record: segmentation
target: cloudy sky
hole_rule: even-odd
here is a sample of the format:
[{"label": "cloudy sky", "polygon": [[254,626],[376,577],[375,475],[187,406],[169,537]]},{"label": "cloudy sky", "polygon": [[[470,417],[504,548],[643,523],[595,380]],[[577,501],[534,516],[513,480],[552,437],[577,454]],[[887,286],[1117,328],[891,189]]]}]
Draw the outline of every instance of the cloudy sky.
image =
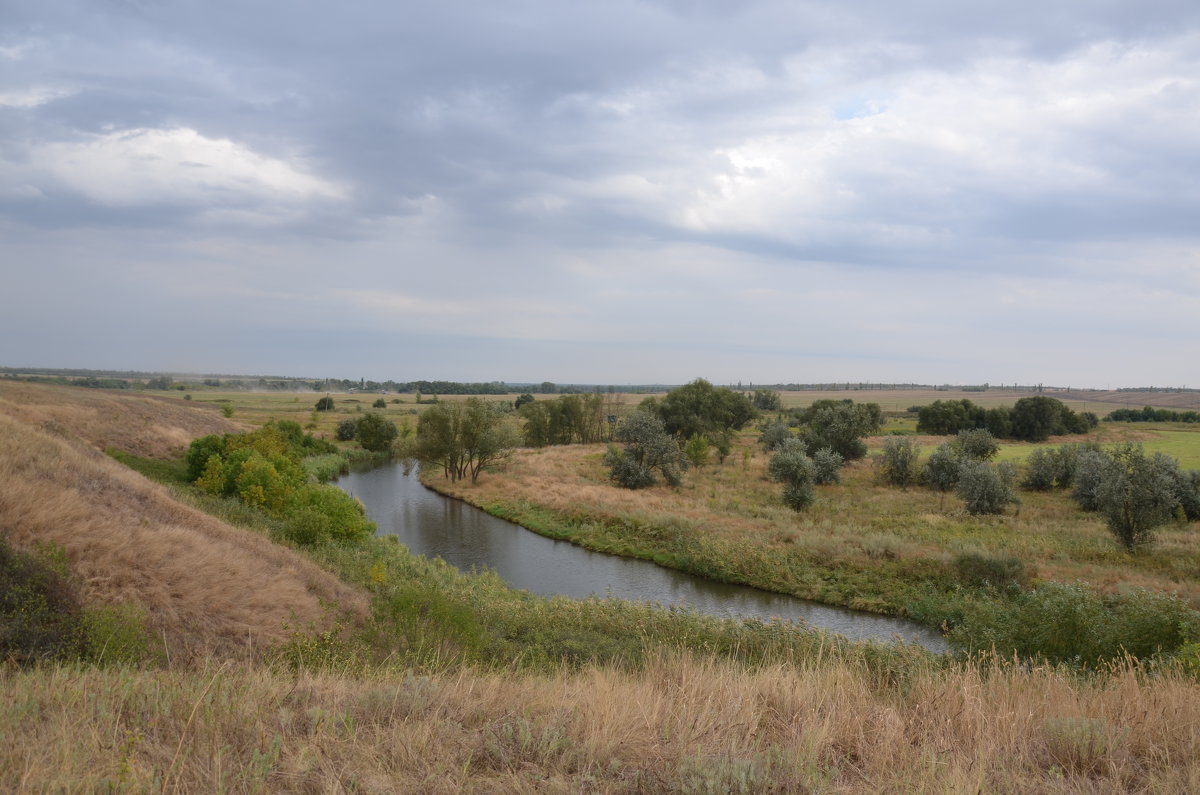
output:
[{"label": "cloudy sky", "polygon": [[1200,5],[1192,0],[721,2],[714,0],[432,2],[264,0],[0,0],[0,365],[107,368],[376,378],[585,382],[808,382],[838,380],[1200,386]]}]

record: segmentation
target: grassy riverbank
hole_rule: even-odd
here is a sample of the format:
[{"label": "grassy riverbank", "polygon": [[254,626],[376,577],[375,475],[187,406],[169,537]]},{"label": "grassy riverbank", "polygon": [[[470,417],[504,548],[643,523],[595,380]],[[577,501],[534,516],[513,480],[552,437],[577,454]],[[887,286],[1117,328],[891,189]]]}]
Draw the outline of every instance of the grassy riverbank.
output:
[{"label": "grassy riverbank", "polygon": [[[633,491],[611,486],[601,462],[603,447],[574,446],[520,451],[506,467],[481,477],[478,483],[448,481],[435,474],[422,476],[427,485],[544,533],[604,551],[651,559],[706,575],[847,606],[901,614],[917,588],[955,588],[959,583],[954,558],[966,552],[1019,558],[1037,578],[1061,581],[1085,580],[1108,592],[1135,586],[1175,593],[1200,606],[1200,536],[1194,523],[1173,523],[1162,528],[1153,549],[1133,555],[1120,550],[1098,516],[1080,511],[1065,493],[1022,492],[1020,508],[992,518],[966,515],[957,499],[917,488],[902,490],[877,484],[871,461],[857,462],[843,470],[842,483],[818,488],[818,503],[799,515],[785,506],[766,474],[767,457],[745,436],[724,465],[691,470],[682,489],[662,487]],[[1026,453],[1034,446],[1012,445]]]}]

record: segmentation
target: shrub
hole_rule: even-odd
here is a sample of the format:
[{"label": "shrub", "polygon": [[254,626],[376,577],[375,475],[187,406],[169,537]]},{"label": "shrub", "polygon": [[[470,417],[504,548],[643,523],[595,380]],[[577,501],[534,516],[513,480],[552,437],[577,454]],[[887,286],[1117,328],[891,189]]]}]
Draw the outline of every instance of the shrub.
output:
[{"label": "shrub", "polygon": [[1069,488],[1073,485],[1079,457],[1083,453],[1088,451],[1099,452],[1100,448],[1098,443],[1094,442],[1081,443],[1060,445],[1056,452],[1057,471],[1056,476],[1056,485],[1060,488]]},{"label": "shrub", "polygon": [[780,445],[768,463],[768,473],[771,479],[784,484],[783,497],[785,503],[795,510],[802,510],[815,502],[815,493],[813,487],[815,468],[813,461],[805,454],[803,443],[793,438]]},{"label": "shrub", "polygon": [[327,395],[319,399],[314,407],[318,411],[330,411],[334,410],[335,405],[332,397]]},{"label": "shrub", "polygon": [[919,467],[920,447],[907,437],[890,436],[885,439],[883,450],[877,461],[879,476],[887,484],[905,488],[918,482],[920,471]]},{"label": "shrub", "polygon": [[335,432],[335,438],[339,441],[347,442],[352,441],[357,437],[359,418],[351,417],[340,421],[336,427]]},{"label": "shrub", "polygon": [[1126,445],[1109,453],[1095,491],[1097,510],[1103,515],[1110,530],[1124,548],[1131,551],[1137,547],[1149,543],[1154,528],[1170,520],[1179,504],[1176,482],[1178,466],[1175,460],[1161,454],[1147,458],[1140,446]]},{"label": "shrub", "polygon": [[793,437],[786,423],[776,421],[769,424],[764,427],[760,435],[759,440],[763,447],[764,451],[771,452],[783,442]]},{"label": "shrub", "polygon": [[789,483],[784,486],[782,497],[784,502],[792,509],[798,511],[804,510],[815,502],[815,493],[811,482],[803,482],[801,483]]},{"label": "shrub", "polygon": [[883,415],[878,403],[856,404],[852,401],[818,400],[806,409],[795,412],[796,421],[806,426],[801,434],[808,454],[827,447],[835,451],[847,461],[856,460],[866,457],[867,447],[861,438],[877,432],[883,425]]},{"label": "shrub", "polygon": [[957,486],[959,479],[960,461],[952,445],[948,442],[940,445],[930,456],[922,473],[922,480],[931,489],[944,493],[952,490]]},{"label": "shrub", "polygon": [[960,464],[956,492],[963,500],[967,511],[973,515],[1002,513],[1006,505],[1016,501],[1012,486],[1013,473],[1011,467],[993,466],[983,461],[965,461]]},{"label": "shrub", "polygon": [[301,466],[309,480],[321,483],[327,482],[348,471],[346,455],[341,454],[326,454],[317,456],[306,457],[301,462]]},{"label": "shrub", "polygon": [[1175,477],[1176,486],[1180,509],[1184,518],[1190,521],[1200,520],[1200,471],[1192,470],[1187,472],[1176,470]]},{"label": "shrub", "polygon": [[655,483],[656,470],[669,485],[678,486],[682,483],[682,476],[687,466],[687,461],[674,438],[667,433],[663,422],[654,412],[639,410],[621,422],[614,435],[616,440],[626,445],[622,451],[611,445],[605,457],[605,464],[610,467],[610,480],[626,488],[642,488]]},{"label": "shrub", "polygon": [[610,480],[622,487],[630,489],[637,489],[649,487],[655,483],[656,479],[650,468],[639,462],[622,450],[614,445],[610,445],[604,459],[604,464],[610,468]]},{"label": "shrub", "polygon": [[300,537],[309,538],[315,535],[320,540],[351,541],[371,536],[377,528],[367,517],[362,503],[334,486],[312,484],[299,489],[294,495],[290,503],[288,524],[292,529],[288,531],[289,536],[301,543],[313,543],[313,541],[300,541]]},{"label": "shrub", "polygon": [[684,454],[688,461],[691,465],[698,468],[707,464],[710,452],[710,445],[707,439],[703,435],[695,434],[688,440],[683,449]]},{"label": "shrub", "polygon": [[844,462],[841,456],[829,448],[822,448],[813,454],[812,459],[814,467],[813,474],[813,481],[817,484],[828,484],[840,482],[840,470]]},{"label": "shrub", "polygon": [[955,444],[960,456],[964,460],[986,461],[992,459],[999,451],[999,445],[992,433],[984,429],[959,430],[955,440]]},{"label": "shrub", "polygon": [[1058,457],[1052,449],[1038,448],[1033,451],[1026,460],[1026,473],[1020,484],[1022,488],[1038,491],[1048,491],[1054,487],[1058,475],[1059,467]]},{"label": "shrub", "polygon": [[372,407],[376,409],[386,409],[387,405],[386,400],[382,398],[378,398],[373,402]]},{"label": "shrub", "polygon": [[382,452],[388,450],[399,435],[399,431],[395,424],[382,415],[375,412],[369,412],[357,419],[356,435],[360,445],[365,449],[374,452]]},{"label": "shrub", "polygon": [[1076,455],[1073,482],[1072,497],[1083,510],[1088,511],[1098,510],[1099,506],[1097,491],[1102,478],[1106,459],[1102,452],[1095,450],[1085,450]]}]

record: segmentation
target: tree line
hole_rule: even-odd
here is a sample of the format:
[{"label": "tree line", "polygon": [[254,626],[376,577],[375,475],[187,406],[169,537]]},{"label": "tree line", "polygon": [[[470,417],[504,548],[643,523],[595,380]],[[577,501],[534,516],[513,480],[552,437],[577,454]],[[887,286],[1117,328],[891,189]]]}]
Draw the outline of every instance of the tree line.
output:
[{"label": "tree line", "polygon": [[984,408],[967,399],[938,401],[916,408],[918,417],[917,432],[931,435],[953,435],[965,430],[986,429],[996,438],[1035,442],[1045,441],[1049,436],[1086,433],[1099,425],[1099,418],[1092,412],[1076,412],[1057,399],[1042,395],[1018,399],[1012,407]]},{"label": "tree line", "polygon": [[1105,417],[1105,421],[1118,422],[1170,422],[1193,423],[1200,422],[1200,412],[1192,410],[1178,411],[1147,406],[1139,409],[1130,408],[1114,410]]}]

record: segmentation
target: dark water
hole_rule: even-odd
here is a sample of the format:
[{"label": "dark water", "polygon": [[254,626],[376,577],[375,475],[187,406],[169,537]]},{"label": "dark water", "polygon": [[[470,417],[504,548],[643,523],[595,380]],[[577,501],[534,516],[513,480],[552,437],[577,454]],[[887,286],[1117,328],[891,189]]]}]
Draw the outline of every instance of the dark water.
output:
[{"label": "dark water", "polygon": [[593,552],[569,543],[550,539],[488,514],[462,501],[446,498],[420,484],[415,471],[406,475],[402,464],[394,463],[342,476],[336,484],[363,502],[371,519],[378,524],[380,534],[394,534],[412,553],[442,558],[463,571],[492,567],[509,585],[541,595],[583,598],[593,595],[690,606],[703,613],[725,617],[799,620],[857,639],[891,639],[898,636],[941,652],[949,647],[938,633],[914,622],[832,607],[744,586],[728,585],[658,566],[654,563]]}]

